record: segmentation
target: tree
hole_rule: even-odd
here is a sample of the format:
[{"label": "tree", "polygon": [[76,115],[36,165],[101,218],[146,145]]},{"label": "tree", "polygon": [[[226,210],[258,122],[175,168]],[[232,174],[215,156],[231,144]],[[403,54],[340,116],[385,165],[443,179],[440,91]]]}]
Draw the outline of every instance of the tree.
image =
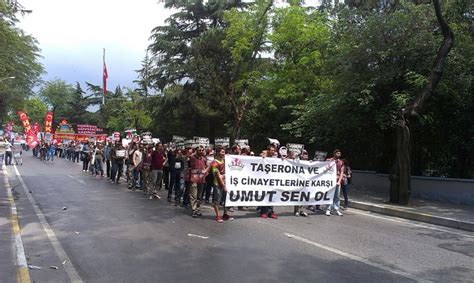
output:
[{"label": "tree", "polygon": [[133,82],[137,83],[139,86],[139,88],[135,89],[136,92],[145,97],[149,97],[149,89],[152,87],[151,82],[151,61],[148,54],[147,50],[144,60],[142,62],[141,69],[135,71],[138,73],[138,79]]},{"label": "tree", "polygon": [[453,33],[442,14],[439,0],[433,0],[433,4],[437,20],[441,29],[443,37],[443,41],[438,51],[434,66],[424,86],[416,98],[410,102],[405,107],[401,109],[397,123],[397,153],[394,166],[394,173],[391,178],[390,197],[390,201],[406,205],[410,202],[411,186],[411,173],[410,146],[411,140],[409,124],[409,119],[420,115],[430,97],[441,80],[445,63],[448,55],[453,45],[454,39]]},{"label": "tree", "polygon": [[18,1],[12,1],[0,0],[0,40],[1,44],[0,57],[0,124],[3,124],[4,117],[11,112],[16,112],[24,99],[32,94],[32,89],[37,83],[43,70],[42,66],[39,62],[39,50],[37,41],[31,36],[24,33],[24,31],[17,27],[18,20],[17,15],[21,14],[25,14],[26,10],[21,5]]},{"label": "tree", "polygon": [[[41,124],[45,117],[47,112],[48,112],[48,108],[46,104],[38,97],[34,96],[24,101],[24,107],[22,108],[28,115],[30,119],[30,122],[38,122]],[[19,119],[18,122],[20,122]]]},{"label": "tree", "polygon": [[229,22],[229,26],[226,30],[226,37],[223,42],[224,47],[228,48],[230,52],[232,61],[230,62],[231,74],[226,86],[223,90],[225,98],[230,102],[234,122],[233,125],[234,130],[232,135],[236,138],[240,138],[242,122],[250,100],[250,93],[255,86],[263,79],[263,68],[265,60],[260,57],[266,49],[265,43],[269,26],[269,15],[273,6],[273,1],[266,1],[262,0],[248,6],[248,9],[243,9],[234,8],[225,14],[225,19]]},{"label": "tree", "polygon": [[[167,25],[156,27],[152,32],[152,43],[149,47],[150,56],[152,64],[150,77],[153,87],[159,89],[163,96],[167,97],[167,88],[171,88],[172,97],[181,99],[184,104],[191,98],[192,104],[197,106],[192,108],[197,112],[193,112],[195,130],[195,134],[204,134],[204,132],[216,133],[216,129],[222,128],[229,114],[229,103],[223,94],[229,79],[229,60],[230,54],[222,45],[224,34],[223,30],[227,24],[223,16],[224,12],[233,7],[241,7],[245,5],[240,1],[168,1],[165,7],[177,9],[179,11],[166,20]],[[168,99],[156,99],[155,102],[164,102]],[[160,115],[161,120],[172,116]],[[175,95],[175,90],[179,90],[179,95]]]},{"label": "tree", "polygon": [[55,80],[48,81],[44,83],[39,92],[39,95],[44,102],[49,106],[51,111],[55,114],[55,119],[66,119],[72,116],[72,113],[69,112],[68,105],[75,102],[73,99],[75,91],[73,86],[60,79],[53,79]]}]

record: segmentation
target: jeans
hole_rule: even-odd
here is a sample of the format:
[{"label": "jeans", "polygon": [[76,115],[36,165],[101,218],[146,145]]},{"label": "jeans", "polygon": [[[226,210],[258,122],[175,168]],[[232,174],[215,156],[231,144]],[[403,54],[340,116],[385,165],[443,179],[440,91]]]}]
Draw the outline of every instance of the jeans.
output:
[{"label": "jeans", "polygon": [[152,189],[156,190],[158,188],[160,191],[162,187],[163,170],[152,170],[151,173],[151,184],[154,188]]},{"label": "jeans", "polygon": [[86,156],[85,158],[84,156],[83,163],[83,169],[84,171],[88,171],[89,163],[90,160],[88,156]]},{"label": "jeans", "polygon": [[184,186],[183,203],[185,205],[190,205],[190,198],[191,182],[189,181],[184,181]]},{"label": "jeans", "polygon": [[336,186],[335,192],[334,194],[333,203],[327,207],[328,212],[329,211],[334,210],[338,211],[340,208],[340,186]]},{"label": "jeans", "polygon": [[96,159],[95,162],[95,169],[96,175],[99,175],[99,170],[100,172],[102,177],[104,175],[103,166],[103,160],[100,160]]},{"label": "jeans", "polygon": [[213,186],[210,186],[212,185],[206,183],[203,190],[201,197],[202,200],[204,198],[207,203],[210,199],[211,194],[213,191]]},{"label": "jeans", "polygon": [[176,178],[174,187],[175,193],[175,202],[179,203],[180,202],[183,195],[184,189],[184,179],[181,178],[179,174],[177,178]]},{"label": "jeans", "polygon": [[165,186],[165,190],[169,190],[170,184],[170,170],[168,166],[163,168],[163,179]]},{"label": "jeans", "polygon": [[171,199],[172,193],[174,189],[175,193],[175,197],[176,195],[176,187],[175,189],[176,184],[176,180],[177,178],[179,179],[180,174],[180,170],[174,168],[170,170],[170,176],[168,192],[168,199]]},{"label": "jeans", "polygon": [[[181,169],[173,169],[171,181],[170,186],[170,190],[174,189],[175,197],[175,201],[179,201],[182,195],[183,188],[181,186]],[[171,195],[172,194],[168,193],[168,196],[171,197]]]},{"label": "jeans", "polygon": [[110,178],[111,176],[111,162],[110,160],[106,160],[105,162],[106,166],[106,174],[107,178]]},{"label": "jeans", "polygon": [[47,155],[46,159],[48,162],[51,158],[51,161],[54,161],[54,152],[52,151],[47,151]]},{"label": "jeans", "polygon": [[112,181],[117,182],[118,182],[123,172],[123,163],[121,163],[113,162],[112,167],[112,175],[111,177]]},{"label": "jeans", "polygon": [[5,157],[5,153],[0,153],[0,157],[1,161],[0,164],[3,164],[4,162]]},{"label": "jeans", "polygon": [[261,214],[264,214],[273,213],[273,206],[261,206],[260,209]]},{"label": "jeans", "polygon": [[143,176],[140,180],[141,172],[141,171],[136,168],[133,168],[132,171],[132,179],[131,188],[133,189],[138,185],[138,181],[140,181],[140,187],[143,187]]},{"label": "jeans", "polygon": [[11,165],[12,163],[12,151],[6,151],[5,154],[5,164],[7,165]]},{"label": "jeans", "polygon": [[344,184],[346,185],[342,185],[341,188],[344,199],[344,207],[348,207],[349,200],[348,197],[348,192],[349,184]]},{"label": "jeans", "polygon": [[80,159],[80,153],[79,151],[75,151],[73,157],[73,162],[75,162],[79,163]]}]

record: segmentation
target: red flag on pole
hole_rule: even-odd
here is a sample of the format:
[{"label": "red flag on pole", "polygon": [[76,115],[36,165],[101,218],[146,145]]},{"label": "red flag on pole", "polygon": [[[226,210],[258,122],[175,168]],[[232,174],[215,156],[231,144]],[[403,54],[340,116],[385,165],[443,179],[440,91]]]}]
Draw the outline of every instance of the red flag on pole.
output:
[{"label": "red flag on pole", "polygon": [[105,47],[103,50],[103,104],[105,104],[106,89],[106,85],[108,76],[107,69],[105,61]]}]

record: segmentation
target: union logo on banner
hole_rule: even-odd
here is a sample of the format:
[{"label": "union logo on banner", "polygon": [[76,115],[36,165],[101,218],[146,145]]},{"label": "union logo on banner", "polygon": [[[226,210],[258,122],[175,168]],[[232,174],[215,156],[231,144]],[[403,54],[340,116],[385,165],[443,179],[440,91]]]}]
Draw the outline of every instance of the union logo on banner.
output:
[{"label": "union logo on banner", "polygon": [[232,158],[232,160],[230,164],[227,166],[232,170],[236,170],[240,171],[245,167],[240,160],[241,159],[236,158]]}]

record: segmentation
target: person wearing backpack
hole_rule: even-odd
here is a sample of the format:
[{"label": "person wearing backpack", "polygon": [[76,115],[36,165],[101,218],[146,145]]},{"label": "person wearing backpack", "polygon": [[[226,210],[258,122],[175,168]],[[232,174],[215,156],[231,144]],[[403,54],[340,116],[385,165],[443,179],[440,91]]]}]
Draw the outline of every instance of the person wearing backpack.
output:
[{"label": "person wearing backpack", "polygon": [[[214,209],[216,216],[216,221],[221,223],[225,220],[232,221],[234,218],[229,215],[225,206],[225,202],[227,189],[225,183],[225,149],[222,147],[216,151],[217,154],[215,159],[211,162],[210,166],[209,173],[206,178],[206,181],[211,178],[213,195],[212,205]],[[219,211],[219,205],[222,201],[223,205],[223,214],[221,218]],[[212,176],[209,178],[207,177]]]}]

